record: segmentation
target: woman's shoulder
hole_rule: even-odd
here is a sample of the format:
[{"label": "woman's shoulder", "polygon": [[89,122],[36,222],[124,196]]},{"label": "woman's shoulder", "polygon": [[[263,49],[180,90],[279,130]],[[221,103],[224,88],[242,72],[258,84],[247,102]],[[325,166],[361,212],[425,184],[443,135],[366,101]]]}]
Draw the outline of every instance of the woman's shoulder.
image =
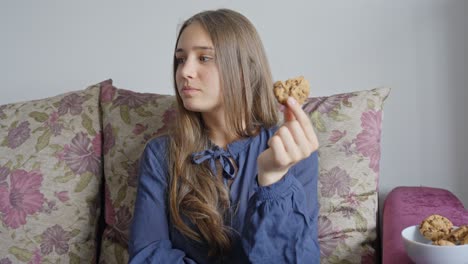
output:
[{"label": "woman's shoulder", "polygon": [[163,175],[166,173],[168,166],[167,168],[168,156],[169,158],[168,152],[169,136],[159,136],[161,137],[156,137],[148,141],[140,158],[140,166],[156,169],[160,172],[159,174]]},{"label": "woman's shoulder", "polygon": [[145,148],[145,152],[151,151],[156,156],[166,156],[168,150],[169,140],[169,136],[167,135],[162,135],[164,136],[159,136],[152,139],[148,141]]}]

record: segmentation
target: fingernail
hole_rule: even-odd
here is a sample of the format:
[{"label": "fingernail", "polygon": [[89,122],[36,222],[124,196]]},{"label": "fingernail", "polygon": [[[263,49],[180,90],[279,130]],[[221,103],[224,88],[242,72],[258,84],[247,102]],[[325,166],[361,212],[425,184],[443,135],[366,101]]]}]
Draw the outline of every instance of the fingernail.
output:
[{"label": "fingernail", "polygon": [[293,97],[289,97],[288,99],[288,103],[291,105],[295,105],[297,102]]},{"label": "fingernail", "polygon": [[282,103],[279,107],[280,112],[284,112],[285,108],[285,107]]}]

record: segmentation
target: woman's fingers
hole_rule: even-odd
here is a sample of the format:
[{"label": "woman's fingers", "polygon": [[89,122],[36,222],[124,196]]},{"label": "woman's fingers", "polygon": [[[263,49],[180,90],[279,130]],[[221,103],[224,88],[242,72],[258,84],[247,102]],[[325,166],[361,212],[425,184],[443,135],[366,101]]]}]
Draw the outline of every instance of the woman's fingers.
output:
[{"label": "woman's fingers", "polygon": [[285,122],[271,138],[268,143],[269,148],[262,153],[258,159],[259,174],[258,179],[260,185],[265,186],[276,182],[286,174],[290,167],[309,156],[314,151],[318,149],[318,141],[310,120],[299,104],[294,99],[290,97],[284,109],[284,118]]},{"label": "woman's fingers", "polygon": [[302,159],[304,155],[303,154],[296,140],[293,135],[293,131],[291,131],[290,127],[289,127],[285,125],[285,126],[280,127],[276,134],[280,137],[283,144],[284,148],[290,159],[290,162],[294,163]]},{"label": "woman's fingers", "polygon": [[289,97],[287,101],[287,105],[289,109],[292,113],[297,121],[300,125],[303,131],[305,136],[309,142],[312,146],[315,151],[318,147],[318,141],[310,120],[302,108],[293,97]]},{"label": "woman's fingers", "polygon": [[296,119],[294,115],[294,114],[290,108],[291,107],[284,107],[283,111],[284,117],[284,121],[286,122],[291,121]]},{"label": "woman's fingers", "polygon": [[280,167],[284,167],[288,166],[291,162],[284,145],[283,140],[280,135],[276,134],[270,139],[269,144],[269,146],[272,152],[272,157],[271,157],[276,164]]},{"label": "woman's fingers", "polygon": [[308,140],[304,132],[304,131],[298,121],[294,120],[295,121],[291,121],[284,124],[289,130],[292,135],[294,142],[298,147],[303,157],[307,157],[314,151],[313,146]]},{"label": "woman's fingers", "polygon": [[295,100],[294,98],[290,97],[284,112],[285,122],[270,140],[268,144],[271,149],[271,159],[278,168],[288,167],[307,157],[318,148],[318,141],[310,120],[299,104]]}]

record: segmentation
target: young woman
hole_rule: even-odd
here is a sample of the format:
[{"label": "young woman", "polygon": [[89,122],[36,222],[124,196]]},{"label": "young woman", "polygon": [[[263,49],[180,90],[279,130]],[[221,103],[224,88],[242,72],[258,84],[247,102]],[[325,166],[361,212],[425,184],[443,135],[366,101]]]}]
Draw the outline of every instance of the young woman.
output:
[{"label": "young woman", "polygon": [[293,98],[289,98],[284,111],[284,122],[278,127],[277,104],[273,94],[272,76],[261,41],[254,27],[243,15],[231,10],[223,9],[198,13],[182,24],[176,43],[174,58],[174,81],[178,107],[178,113],[174,128],[168,135],[154,139],[147,144],[141,159],[139,174],[139,184],[129,246],[131,263],[319,263],[320,252],[318,243],[317,224],[318,209],[317,194],[318,160],[316,151],[318,144],[312,125],[302,108]]}]

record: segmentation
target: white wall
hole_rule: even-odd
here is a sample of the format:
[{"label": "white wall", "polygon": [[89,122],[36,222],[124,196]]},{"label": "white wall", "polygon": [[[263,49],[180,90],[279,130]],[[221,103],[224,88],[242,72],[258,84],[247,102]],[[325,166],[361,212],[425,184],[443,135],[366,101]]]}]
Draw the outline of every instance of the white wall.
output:
[{"label": "white wall", "polygon": [[395,0],[277,1],[161,1],[25,1],[0,1],[0,104],[55,95],[67,91],[76,90],[111,77],[116,86],[144,92],[172,93],[170,64],[178,24],[193,13],[206,9],[225,7],[236,9],[250,18],[258,28],[267,50],[275,79],[283,79],[301,74],[310,79],[314,96],[386,86],[394,88],[385,106],[380,187],[382,199],[394,186],[406,185],[442,187],[451,190],[468,206],[468,139],[468,107],[464,104],[468,94],[468,17],[468,0]]}]

